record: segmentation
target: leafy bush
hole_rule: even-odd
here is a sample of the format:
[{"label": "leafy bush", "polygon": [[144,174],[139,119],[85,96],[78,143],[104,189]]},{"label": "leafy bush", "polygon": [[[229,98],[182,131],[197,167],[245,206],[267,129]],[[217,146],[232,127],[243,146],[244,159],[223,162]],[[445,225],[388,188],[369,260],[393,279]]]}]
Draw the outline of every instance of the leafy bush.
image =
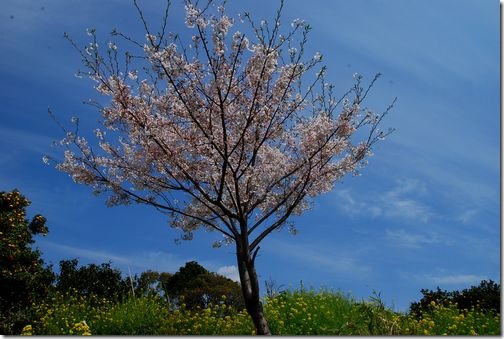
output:
[{"label": "leafy bush", "polygon": [[463,290],[455,301],[460,309],[469,309],[474,308],[483,312],[493,312],[500,315],[500,285],[491,280],[487,281],[485,280],[480,282],[480,286],[472,286],[471,288]]},{"label": "leafy bush", "polygon": [[187,263],[182,267],[172,276],[166,282],[165,287],[165,291],[175,303],[179,303],[182,296],[187,309],[205,308],[212,304],[217,304],[225,294],[227,303],[239,309],[244,307],[243,297],[240,285],[230,279],[207,270],[196,262],[192,261]]},{"label": "leafy bush", "polygon": [[135,275],[130,282],[134,287],[134,291],[136,296],[152,296],[156,295],[164,298],[168,301],[167,295],[165,292],[167,283],[172,276],[172,273],[164,272],[160,273],[152,270],[145,271],[147,272],[142,272],[140,276]]},{"label": "leafy bush", "polygon": [[78,268],[78,259],[64,260],[60,261],[60,273],[57,279],[56,286],[57,290],[63,293],[70,290],[74,290],[82,296],[94,296],[106,298],[112,300],[122,297],[128,293],[128,285],[126,281],[122,279],[121,272],[117,269],[111,268],[111,263],[103,263],[99,266],[95,264],[91,264],[84,266]]},{"label": "leafy bush", "polygon": [[461,292],[457,291],[453,291],[449,292],[438,287],[436,291],[422,289],[421,292],[423,295],[422,299],[418,302],[412,303],[410,307],[410,313],[415,316],[420,316],[422,311],[428,311],[432,302],[433,302],[437,305],[443,305],[449,307],[455,305],[460,310],[466,310],[475,309],[484,312],[492,312],[496,314],[500,314],[500,285],[491,280],[487,281],[485,280],[481,282],[479,286],[473,286],[469,289],[465,289]]},{"label": "leafy bush", "polygon": [[45,267],[39,251],[30,247],[34,242],[33,236],[40,234],[46,235],[48,231],[45,218],[38,214],[29,221],[26,217],[26,209],[30,203],[19,191],[15,190],[11,192],[0,192],[0,319],[0,334],[20,334],[22,325],[33,320],[34,315],[31,305],[45,297],[54,279],[54,275],[50,267]]}]

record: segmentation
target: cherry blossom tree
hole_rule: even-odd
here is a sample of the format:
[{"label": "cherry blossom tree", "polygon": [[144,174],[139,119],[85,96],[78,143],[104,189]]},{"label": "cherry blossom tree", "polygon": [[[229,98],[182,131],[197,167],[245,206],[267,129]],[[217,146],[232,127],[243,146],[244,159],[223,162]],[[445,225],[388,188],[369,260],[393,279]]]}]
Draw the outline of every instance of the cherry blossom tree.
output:
[{"label": "cherry blossom tree", "polygon": [[[109,205],[136,203],[147,204],[166,214],[172,226],[183,231],[182,239],[191,239],[196,229],[218,232],[224,237],[214,245],[234,244],[244,300],[258,334],[271,334],[261,306],[255,260],[262,241],[273,231],[285,227],[296,232],[287,219],[308,209],[314,197],[329,190],[347,173],[356,173],[364,166],[374,144],[392,131],[379,131],[378,126],[393,105],[377,115],[362,105],[377,76],[363,88],[361,76],[355,75],[354,87],[339,97],[334,94],[334,86],[326,82],[326,68],[322,64],[322,55],[304,56],[310,26],[297,18],[284,33],[280,20],[283,1],[272,21],[254,21],[248,13],[231,19],[226,13],[224,6],[209,0],[203,7],[191,0],[185,0],[185,23],[192,37],[186,39],[167,30],[168,4],[160,32],[152,34],[141,9],[135,4],[146,32],[145,41],[141,43],[121,32],[112,32],[113,41],[99,48],[94,30],[88,30],[92,42],[82,49],[69,37],[70,42],[80,51],[86,71],[82,73],[96,82],[96,90],[108,99],[106,106],[95,103],[101,116],[101,128],[95,130],[96,140],[92,141],[64,128],[66,136],[60,143],[66,147],[63,160],[57,163],[58,169],[71,175],[75,182],[92,186],[95,193],[107,193]],[[121,41],[133,47],[123,56],[115,41]],[[231,29],[243,26],[246,33]]]}]

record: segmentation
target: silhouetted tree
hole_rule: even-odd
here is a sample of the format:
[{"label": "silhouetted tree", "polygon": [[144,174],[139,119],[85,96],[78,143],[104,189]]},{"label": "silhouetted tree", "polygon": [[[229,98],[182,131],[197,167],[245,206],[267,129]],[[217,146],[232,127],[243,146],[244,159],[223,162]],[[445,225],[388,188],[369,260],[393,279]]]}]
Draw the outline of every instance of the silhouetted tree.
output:
[{"label": "silhouetted tree", "polygon": [[32,304],[40,301],[46,296],[54,279],[54,275],[50,267],[45,267],[39,250],[31,248],[34,241],[33,237],[39,234],[46,235],[48,231],[45,218],[38,214],[29,221],[26,217],[26,209],[30,203],[19,191],[15,190],[11,192],[0,192],[0,334],[19,334],[23,326],[30,322],[33,315],[31,311]]},{"label": "silhouetted tree", "polygon": [[208,307],[211,304],[217,304],[222,302],[224,296],[227,305],[231,305],[239,309],[243,309],[245,307],[242,295],[240,285],[230,279],[207,270],[196,262],[192,261],[187,263],[182,267],[171,277],[168,280],[165,287],[165,291],[175,303],[179,303],[183,302],[188,309],[196,309],[198,306],[202,308]]},{"label": "silhouetted tree", "polygon": [[165,297],[166,295],[165,291],[168,280],[172,277],[172,273],[164,272],[160,273],[152,270],[148,270],[147,272],[142,272],[140,276],[135,275],[134,280],[133,278],[135,289],[135,295],[140,295],[144,296],[157,295],[161,297]]},{"label": "silhouetted tree", "polygon": [[106,298],[112,300],[116,300],[125,296],[128,292],[129,285],[127,281],[123,279],[119,270],[111,267],[111,263],[102,263],[101,265],[91,264],[82,267],[78,267],[78,259],[62,260],[59,265],[60,269],[60,273],[56,281],[56,287],[58,291],[65,292],[74,289],[80,294],[84,296],[94,295]]},{"label": "silhouetted tree", "polygon": [[492,312],[496,314],[500,314],[500,302],[501,298],[500,291],[500,285],[491,280],[482,280],[478,286],[472,286],[468,289],[465,289],[461,291],[451,291],[441,290],[438,286],[436,291],[426,289],[422,289],[421,292],[423,296],[421,300],[417,302],[413,302],[410,306],[410,313],[417,316],[421,316],[421,311],[428,312],[431,308],[430,303],[433,301],[439,305],[457,304],[457,308],[461,310],[469,310],[473,308],[485,312]]}]

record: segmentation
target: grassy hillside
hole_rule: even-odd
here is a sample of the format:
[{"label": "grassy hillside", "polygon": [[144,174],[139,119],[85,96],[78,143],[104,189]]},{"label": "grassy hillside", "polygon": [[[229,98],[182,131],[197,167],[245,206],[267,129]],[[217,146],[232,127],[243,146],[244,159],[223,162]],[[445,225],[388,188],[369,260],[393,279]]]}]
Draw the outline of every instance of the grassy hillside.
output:
[{"label": "grassy hillside", "polygon": [[[394,312],[384,306],[379,297],[372,297],[365,301],[358,301],[339,292],[324,290],[298,290],[285,292],[263,300],[265,311],[272,333],[280,335],[420,335],[431,334],[436,335],[471,334],[500,335],[500,315],[490,312],[484,313],[474,308],[469,310],[460,310],[454,305],[438,305],[433,301],[427,310],[416,316]],[[27,325],[24,330],[24,334],[42,334],[47,335],[70,334],[147,335],[156,334],[246,335],[254,334],[254,329],[248,315],[245,310],[236,310],[226,304],[225,297],[220,303],[204,309],[188,310],[183,303],[176,310],[158,297],[131,298],[115,303],[108,300],[94,297],[82,297],[71,293],[57,294],[45,304],[36,305],[39,321]]]}]

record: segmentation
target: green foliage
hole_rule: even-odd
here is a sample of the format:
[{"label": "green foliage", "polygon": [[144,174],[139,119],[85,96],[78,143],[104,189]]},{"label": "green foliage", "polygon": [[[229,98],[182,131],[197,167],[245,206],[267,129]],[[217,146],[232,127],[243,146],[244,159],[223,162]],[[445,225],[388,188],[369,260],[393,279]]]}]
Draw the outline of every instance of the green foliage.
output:
[{"label": "green foliage", "polygon": [[398,324],[400,316],[386,309],[379,298],[373,298],[368,301],[357,302],[351,298],[339,292],[323,290],[318,291],[302,289],[298,291],[286,291],[275,297],[266,299],[265,311],[272,333],[284,335],[347,335],[351,334],[368,335],[383,335],[398,334],[399,330]]},{"label": "green foliage", "polygon": [[19,191],[15,190],[11,192],[0,192],[0,318],[0,334],[19,334],[23,325],[33,319],[32,304],[39,301],[47,294],[54,277],[50,267],[45,267],[39,251],[31,248],[34,241],[33,237],[38,234],[46,235],[48,231],[45,218],[38,214],[29,221],[26,217],[26,209],[30,203]]},{"label": "green foliage", "polygon": [[473,286],[460,292],[458,291],[450,291],[442,290],[438,287],[436,291],[422,289],[421,292],[423,295],[422,299],[418,302],[412,303],[410,307],[410,313],[416,316],[420,316],[422,311],[429,311],[432,301],[437,305],[453,306],[454,304],[460,310],[466,310],[475,309],[484,312],[492,312],[500,315],[500,285],[490,280],[489,281],[483,280],[479,286]]},{"label": "green foliage", "polygon": [[120,302],[105,310],[95,319],[89,323],[93,334],[114,335],[157,335],[168,334],[169,306],[158,298],[156,297],[147,296],[138,298],[128,298]]},{"label": "green foliage", "polygon": [[420,315],[409,316],[405,318],[404,330],[403,334],[414,335],[500,335],[500,315],[493,312],[483,312],[474,308],[467,310],[460,310],[457,304],[446,302],[438,305],[435,301],[431,301],[427,310],[419,310]]},{"label": "green foliage", "polygon": [[83,334],[85,329],[86,334],[131,335],[141,335],[166,334],[167,323],[169,306],[155,297],[127,298],[122,301],[114,302],[109,299],[93,295],[80,295],[77,290],[72,289],[64,293],[56,292],[50,299],[38,305],[36,310],[39,315],[39,320],[34,322],[25,330],[25,334],[48,335],[54,335]]},{"label": "green foliage", "polygon": [[246,335],[255,334],[255,329],[250,317],[245,309],[239,310],[227,304],[226,296],[222,296],[220,302],[216,304],[210,303],[207,308],[202,309],[198,306],[194,309],[187,309],[185,303],[182,303],[179,308],[170,313],[168,320],[168,334],[175,335]]},{"label": "green foliage", "polygon": [[106,298],[112,300],[119,298],[127,294],[128,287],[127,281],[123,281],[120,270],[111,268],[111,263],[104,263],[99,266],[95,264],[91,264],[84,266],[78,268],[78,259],[64,260],[60,261],[60,273],[57,279],[56,286],[57,290],[63,293],[70,290],[74,290],[80,295],[85,296],[89,296],[93,295]]},{"label": "green foliage", "polygon": [[[275,296],[264,299],[264,307],[272,332],[278,335],[432,335],[448,334],[461,335],[477,334],[496,335],[500,334],[500,315],[474,310],[461,311],[453,304],[446,306],[431,302],[428,312],[422,311],[420,317],[393,312],[385,306],[377,294],[367,300],[357,301],[339,292],[323,290],[302,290],[286,291]],[[206,308],[187,309],[184,303],[174,310],[167,303],[156,296],[131,297],[119,302],[115,302],[94,296],[79,296],[74,290],[64,294],[59,293],[50,300],[38,306],[37,311],[41,313],[38,322],[27,324],[24,334],[37,334],[56,335],[60,334],[159,335],[249,335],[256,332],[247,311],[228,305],[225,295],[215,304],[210,303]]]},{"label": "green foliage", "polygon": [[165,272],[160,273],[155,271],[148,270],[150,271],[142,272],[140,276],[135,275],[133,279],[134,290],[136,296],[152,296],[156,295],[160,297],[166,296],[166,286],[169,280],[173,274]]},{"label": "green foliage", "polygon": [[[195,262],[189,262],[174,274],[148,271],[131,279],[123,279],[119,270],[112,268],[110,263],[78,267],[78,259],[60,261],[60,273],[53,288],[55,276],[50,267],[45,268],[39,251],[31,248],[36,234],[47,234],[46,219],[38,214],[31,220],[26,219],[26,209],[30,202],[17,191],[0,193],[0,331],[4,334],[72,335],[87,335],[94,334],[123,335],[248,335],[256,332],[244,306],[240,285],[222,276],[210,272]],[[422,290],[423,298],[410,306],[410,314],[397,313],[385,307],[378,294],[359,302],[339,292],[306,290],[280,291],[270,282],[267,297],[263,300],[265,314],[273,334],[294,335],[424,335],[430,334],[467,335],[471,334],[500,335],[500,285],[490,280],[462,291]]]},{"label": "green foliage", "polygon": [[500,285],[491,280],[487,281],[485,280],[480,282],[480,286],[473,286],[469,289],[465,289],[460,293],[460,297],[455,301],[460,309],[468,309],[475,308],[484,312],[489,312],[500,313]]},{"label": "green foliage", "polygon": [[35,311],[37,312],[38,320],[29,324],[30,328],[32,334],[41,335],[62,335],[75,334],[75,325],[84,322],[89,326],[100,318],[107,310],[113,306],[113,302],[105,298],[100,298],[95,295],[90,295],[86,296],[82,295],[75,289],[71,288],[64,293],[57,291],[52,294],[51,297],[36,305]]},{"label": "green foliage", "polygon": [[217,274],[208,271],[196,262],[192,261],[187,263],[176,272],[172,277],[167,280],[165,287],[165,291],[173,301],[180,303],[182,298],[185,304],[187,309],[206,308],[209,304],[218,304],[223,295],[226,296],[228,304],[240,309],[244,307],[244,303],[240,285],[232,280]]}]

